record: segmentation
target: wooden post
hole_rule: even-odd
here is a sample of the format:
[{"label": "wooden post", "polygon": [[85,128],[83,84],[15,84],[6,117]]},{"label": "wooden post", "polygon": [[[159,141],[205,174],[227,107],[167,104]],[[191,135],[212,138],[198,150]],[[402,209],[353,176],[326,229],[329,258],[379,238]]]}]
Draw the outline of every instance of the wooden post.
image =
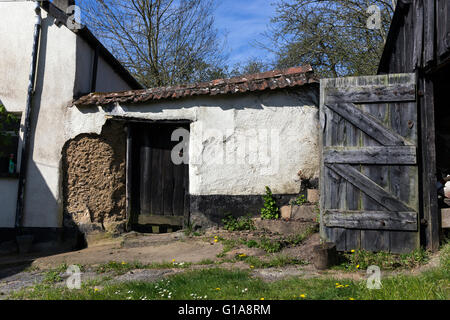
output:
[{"label": "wooden post", "polygon": [[423,74],[418,71],[417,78],[419,97],[419,103],[421,122],[421,149],[422,171],[422,180],[423,222],[425,230],[425,244],[427,249],[434,251],[439,250],[440,217],[437,202],[436,177],[436,157],[435,142],[434,97],[433,84],[431,80]]},{"label": "wooden post", "polygon": [[327,242],[322,244],[314,246],[314,263],[315,267],[319,270],[324,270],[329,268],[337,263],[337,252],[335,243]]}]

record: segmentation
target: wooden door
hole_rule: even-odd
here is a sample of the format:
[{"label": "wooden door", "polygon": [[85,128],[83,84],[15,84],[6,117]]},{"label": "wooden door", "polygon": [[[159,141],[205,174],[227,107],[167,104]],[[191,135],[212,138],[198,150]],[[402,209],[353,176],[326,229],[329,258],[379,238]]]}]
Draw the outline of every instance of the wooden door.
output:
[{"label": "wooden door", "polygon": [[338,250],[343,251],[360,248],[372,251],[408,252],[420,246],[419,228],[419,187],[417,153],[418,133],[415,74],[396,74],[390,75],[328,79],[321,80],[321,92],[320,115],[322,152],[320,185],[321,191],[321,236],[335,243]]},{"label": "wooden door", "polygon": [[137,203],[138,209],[138,224],[143,225],[159,225],[182,226],[188,218],[189,212],[189,183],[188,164],[183,163],[178,165],[174,164],[171,158],[171,153],[173,149],[181,141],[171,141],[172,134],[176,129],[181,128],[189,130],[189,125],[169,124],[141,124],[134,127],[134,143],[135,147],[134,152],[137,153],[133,193],[138,199]]}]

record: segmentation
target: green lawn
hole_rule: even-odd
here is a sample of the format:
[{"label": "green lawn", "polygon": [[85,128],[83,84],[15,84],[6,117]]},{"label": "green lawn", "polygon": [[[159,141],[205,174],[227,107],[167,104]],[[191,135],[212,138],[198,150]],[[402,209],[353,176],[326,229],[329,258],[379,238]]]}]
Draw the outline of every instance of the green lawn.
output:
[{"label": "green lawn", "polygon": [[290,278],[273,282],[265,282],[250,276],[250,271],[232,271],[219,268],[190,271],[172,276],[167,279],[152,283],[146,283],[132,282],[119,284],[107,285],[105,281],[86,282],[80,290],[70,290],[66,288],[55,288],[54,284],[40,284],[31,289],[16,292],[11,299],[49,299],[53,300],[66,299],[102,299],[137,300],[172,299],[176,300],[187,299],[218,299],[239,299],[252,300],[295,299],[299,300],[316,299],[350,300],[379,299],[383,300],[396,299],[450,299],[450,243],[442,248],[441,257],[441,265],[418,276],[409,276],[405,275],[388,278],[382,278],[382,288],[378,290],[367,290],[365,281],[338,280],[327,278],[316,278],[310,279]]}]

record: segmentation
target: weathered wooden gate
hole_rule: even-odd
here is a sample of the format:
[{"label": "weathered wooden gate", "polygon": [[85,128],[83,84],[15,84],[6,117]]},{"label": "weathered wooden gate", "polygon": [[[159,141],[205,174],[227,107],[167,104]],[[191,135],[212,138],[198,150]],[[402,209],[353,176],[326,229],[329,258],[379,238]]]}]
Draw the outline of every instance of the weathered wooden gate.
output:
[{"label": "weathered wooden gate", "polygon": [[374,251],[407,252],[419,247],[420,243],[419,226],[419,187],[417,153],[418,134],[415,74],[395,74],[390,75],[328,79],[321,80],[321,94],[320,113],[322,152],[321,175],[321,233],[326,239],[335,243],[338,250],[343,251],[359,248]]}]

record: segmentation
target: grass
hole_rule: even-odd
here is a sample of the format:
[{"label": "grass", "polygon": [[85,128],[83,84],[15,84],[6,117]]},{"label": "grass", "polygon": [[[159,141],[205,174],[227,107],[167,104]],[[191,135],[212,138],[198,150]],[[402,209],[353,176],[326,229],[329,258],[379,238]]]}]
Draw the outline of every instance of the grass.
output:
[{"label": "grass", "polygon": [[413,268],[424,264],[429,261],[429,252],[422,249],[419,249],[407,254],[393,254],[385,252],[381,252],[375,253],[363,250],[352,250],[352,252],[341,255],[341,263],[333,269],[352,271],[358,270],[364,270],[373,265],[379,266],[383,270],[392,270]]},{"label": "grass", "polygon": [[[441,250],[440,266],[417,275],[402,275],[382,278],[382,287],[378,290],[371,290],[367,288],[366,281],[341,280],[330,278],[314,278],[306,279],[293,277],[271,282],[265,282],[260,279],[251,276],[250,270],[228,270],[216,268],[188,271],[157,282],[131,282],[114,284],[105,280],[97,280],[84,283],[80,290],[70,290],[65,287],[53,285],[45,282],[30,289],[25,289],[12,294],[9,299],[92,300],[165,300],[169,299],[182,300],[210,299],[215,300],[258,300],[262,298],[266,300],[353,300],[418,300],[427,299],[446,300],[450,299],[450,243],[446,243]],[[258,264],[254,258],[242,255],[235,258],[250,263]],[[279,262],[271,261],[272,265],[279,263],[286,263],[283,257],[279,257]]]},{"label": "grass", "polygon": [[[97,266],[95,270],[98,274],[109,273],[113,273],[117,275],[124,274],[132,270],[141,269],[165,269],[180,268],[182,269],[190,267],[194,263],[184,262],[177,262],[174,260],[171,262],[167,262],[147,264],[143,264],[139,262],[123,262],[111,261],[107,263]],[[203,260],[197,264],[211,264],[211,260]]]},{"label": "grass", "polygon": [[253,256],[249,256],[242,254],[237,254],[232,262],[238,261],[242,261],[248,264],[252,268],[263,268],[282,267],[292,265],[302,265],[306,264],[305,262],[300,260],[283,255],[276,255],[272,256],[269,260],[263,260],[257,257]]},{"label": "grass", "polygon": [[327,278],[323,279],[318,278],[310,279],[291,278],[272,282],[265,282],[260,279],[252,278],[248,271],[235,271],[216,268],[186,272],[154,283],[132,282],[119,284],[105,285],[90,283],[84,284],[80,290],[70,290],[66,288],[54,288],[47,285],[38,285],[32,291],[24,290],[14,294],[11,298],[16,299],[87,300],[165,300],[169,299],[180,300],[194,300],[198,299],[219,300],[223,299],[232,300],[258,300],[262,298],[266,300],[351,300],[380,299],[384,300],[397,299],[450,299],[449,285],[449,270],[440,269],[427,272],[419,276],[401,276],[382,280],[382,290],[370,290],[366,288],[364,281],[339,280]]}]

